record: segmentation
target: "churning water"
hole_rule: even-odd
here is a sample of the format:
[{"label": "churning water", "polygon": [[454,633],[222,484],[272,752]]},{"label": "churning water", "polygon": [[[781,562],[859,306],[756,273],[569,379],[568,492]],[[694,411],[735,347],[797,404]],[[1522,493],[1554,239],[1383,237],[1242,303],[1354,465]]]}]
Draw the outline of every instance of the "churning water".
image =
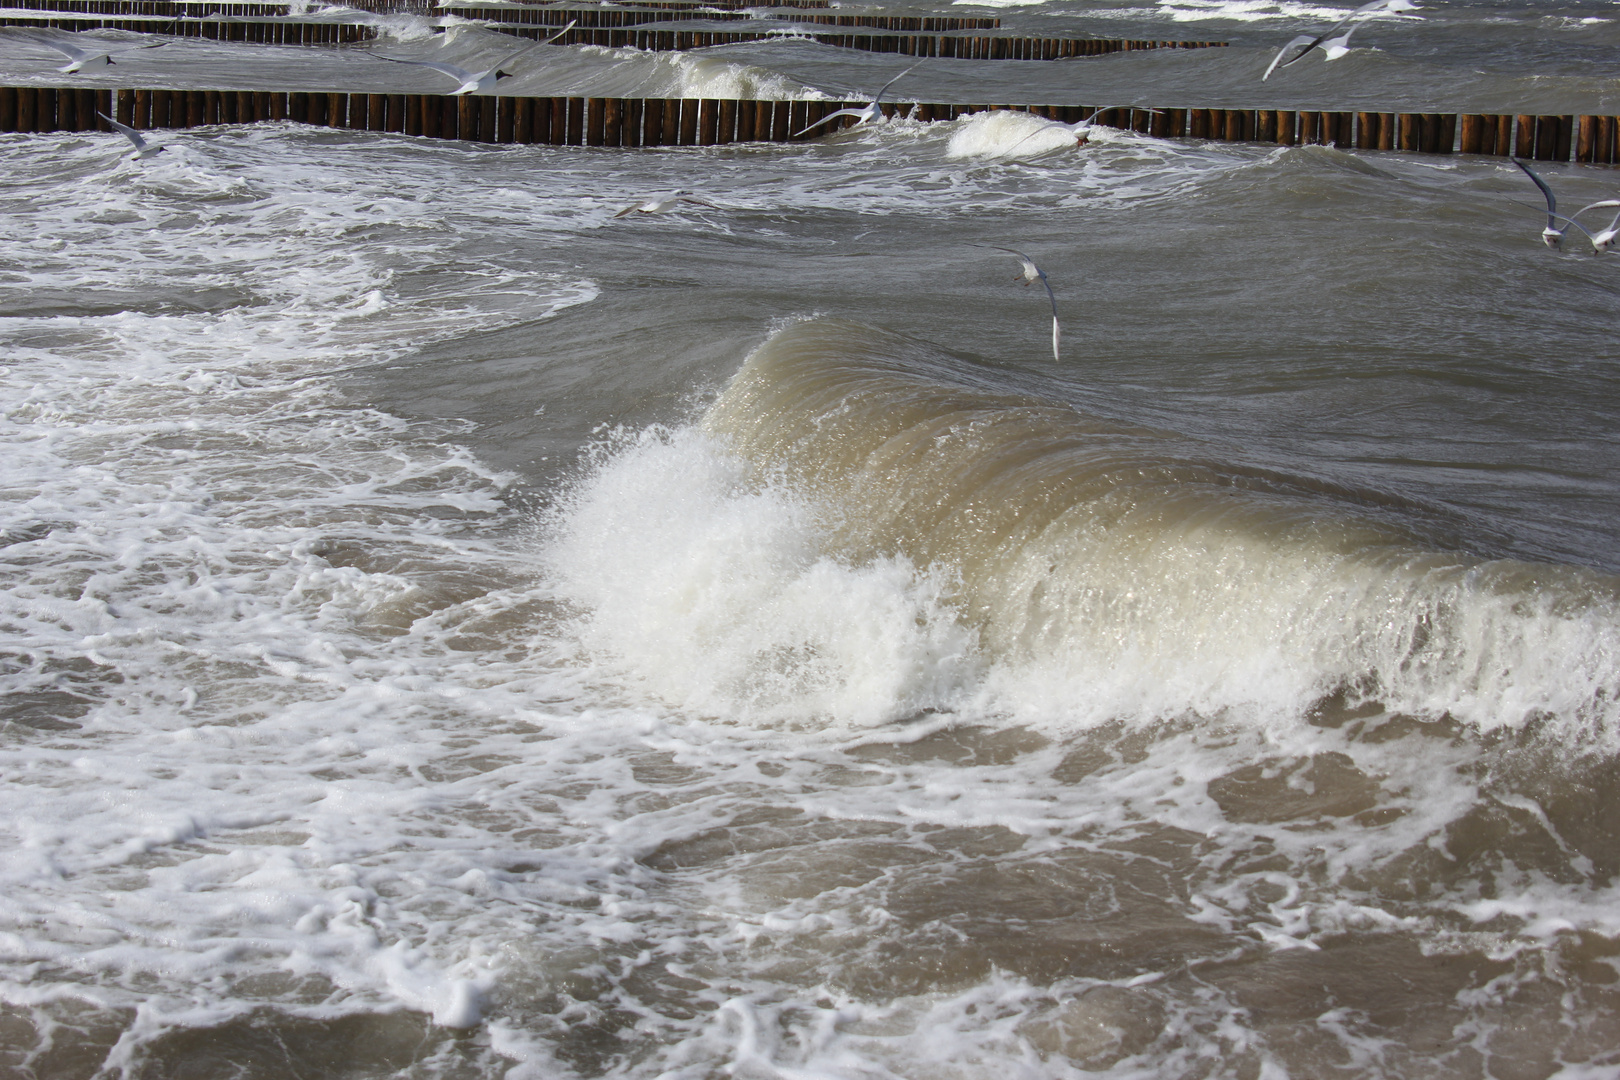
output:
[{"label": "churning water", "polygon": [[[159,133],[169,152],[137,164],[102,134],[0,135],[0,836],[0,1075],[37,1078],[410,1078],[1603,1077],[1620,1070],[1620,400],[1617,262],[1540,244],[1539,195],[1507,160],[1210,144],[1099,130],[1084,149],[1025,114],[995,113],[930,126],[902,121],[808,143],[642,151],[480,146],[280,124]],[[928,61],[893,91],[929,100],[1615,112],[1613,5],[1431,4],[1423,22],[1369,22],[1347,57],[1258,77],[1280,42],[1337,14],[1319,5],[1192,1],[1116,6],[1060,2],[996,8],[1014,31],[1231,40],[1231,48],[1050,63]],[[911,61],[792,41],[669,57],[601,49],[543,50],[516,93],[859,96]],[[329,51],[180,41],[109,75],[143,84],[436,89],[355,49]],[[468,61],[503,47],[488,32],[394,18],[385,48]],[[1570,209],[1618,194],[1609,168],[1545,166]],[[1048,304],[996,244],[1029,251],[1051,275],[1064,325],[1064,357],[1052,361]],[[25,33],[0,37],[6,79],[59,80]],[[616,219],[624,207],[675,188],[715,204]]]}]

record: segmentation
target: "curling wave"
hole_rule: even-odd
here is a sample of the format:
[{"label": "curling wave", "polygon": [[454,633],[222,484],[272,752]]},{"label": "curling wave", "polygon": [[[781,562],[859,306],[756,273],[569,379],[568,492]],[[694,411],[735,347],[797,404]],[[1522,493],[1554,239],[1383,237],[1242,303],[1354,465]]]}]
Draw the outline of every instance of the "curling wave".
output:
[{"label": "curling wave", "polygon": [[991,709],[1081,723],[1185,715],[1295,719],[1328,694],[1428,717],[1451,716],[1484,730],[1542,721],[1577,740],[1609,742],[1620,685],[1620,581],[1590,569],[1478,558],[1447,541],[1421,508],[1381,493],[1214,460],[1187,439],[1079,413],[1065,404],[998,392],[990,379],[916,341],[825,319],[788,326],[756,349],[694,430],[609,452],[566,513],[555,566],[591,615],[592,641],[674,702],[710,710],[829,716],[874,723],[924,708]]}]

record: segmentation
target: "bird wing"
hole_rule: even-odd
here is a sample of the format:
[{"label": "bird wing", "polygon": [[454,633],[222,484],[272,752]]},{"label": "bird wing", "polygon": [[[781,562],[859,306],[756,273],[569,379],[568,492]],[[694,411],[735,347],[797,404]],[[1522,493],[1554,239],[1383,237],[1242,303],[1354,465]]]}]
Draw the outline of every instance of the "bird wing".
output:
[{"label": "bird wing", "polygon": [[679,201],[687,202],[715,209],[722,209],[721,207],[705,200],[691,196],[682,195],[677,197]]},{"label": "bird wing", "polygon": [[483,73],[477,74],[486,74],[489,72],[498,72],[505,68],[511,62],[524,55],[536,46],[529,45],[511,54],[503,59]]},{"label": "bird wing", "polygon": [[[1288,66],[1305,55],[1328,35],[1324,34],[1320,36],[1303,35],[1297,36],[1286,44],[1277,54],[1262,76],[1262,81],[1268,79],[1270,74],[1280,66]],[[1283,58],[1289,51],[1301,45],[1306,47],[1295,56],[1284,64]]]},{"label": "bird wing", "polygon": [[96,55],[74,45],[52,39],[40,38],[36,42],[58,52],[70,60],[76,62]]},{"label": "bird wing", "polygon": [[847,115],[865,117],[866,109],[844,108],[827,115],[798,132],[794,137],[801,136],[809,131],[838,117]]},{"label": "bird wing", "polygon": [[1060,334],[1060,329],[1055,296],[1049,282],[1047,274],[1043,271],[1038,271],[1038,275],[1047,292],[1053,315],[1053,346],[1054,360],[1059,360]]},{"label": "bird wing", "polygon": [[1514,158],[1514,162],[1522,169],[1542,192],[1546,200],[1550,228],[1552,220],[1556,217],[1556,197],[1550,188],[1540,176],[1520,159]]},{"label": "bird wing", "polygon": [[1024,265],[1024,272],[1027,278],[1033,279],[1037,276],[1043,276],[1043,272],[1037,267],[1033,259],[1023,252],[1007,247],[996,245],[990,245],[993,249],[1005,252],[1019,259]]},{"label": "bird wing", "polygon": [[1573,218],[1554,214],[1549,214],[1549,228],[1553,220],[1562,221],[1577,228],[1590,239],[1595,240],[1593,234],[1577,221]]},{"label": "bird wing", "polygon": [[476,74],[446,63],[422,60],[393,58],[373,53],[376,58],[387,61],[425,67],[441,73],[461,82],[466,82],[474,79]]},{"label": "bird wing", "polygon": [[144,149],[147,144],[145,139],[133,128],[121,123],[114,119],[98,112],[96,113],[118,132],[128,139],[136,150]]},{"label": "bird wing", "polygon": [[578,20],[570,20],[570,22],[555,34],[542,43],[544,45],[550,45],[561,38],[577,25]]},{"label": "bird wing", "polygon": [[[1604,200],[1587,205],[1574,213],[1576,217],[1585,212],[1592,209],[1607,207],[1620,207],[1620,200]],[[1620,212],[1618,212],[1608,229],[1613,230],[1620,225]]]},{"label": "bird wing", "polygon": [[875,105],[880,102],[884,93],[896,82],[921,65],[923,61],[918,61],[885,83],[873,97],[871,103]]}]

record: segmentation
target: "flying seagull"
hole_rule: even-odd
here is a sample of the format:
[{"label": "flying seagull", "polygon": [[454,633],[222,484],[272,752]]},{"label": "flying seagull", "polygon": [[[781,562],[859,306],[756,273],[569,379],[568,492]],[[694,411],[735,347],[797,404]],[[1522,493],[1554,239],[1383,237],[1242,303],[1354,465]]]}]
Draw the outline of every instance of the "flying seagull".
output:
[{"label": "flying seagull", "polygon": [[97,114],[130,142],[134,150],[128,160],[138,160],[147,158],[162,152],[164,148],[160,145],[149,144],[138,131],[113,119],[98,111]]},{"label": "flying seagull", "polygon": [[1620,211],[1616,215],[1610,225],[1595,234],[1585,228],[1575,219],[1581,214],[1593,209],[1608,207],[1620,207],[1620,200],[1604,200],[1587,205],[1574,213],[1570,218],[1559,215],[1551,215],[1574,226],[1589,237],[1593,245],[1593,255],[1609,250],[1620,236]]},{"label": "flying seagull", "polygon": [[[1281,49],[1263,74],[1262,81],[1266,80],[1275,69],[1292,65],[1317,48],[1322,48],[1328,60],[1337,59],[1348,51],[1348,39],[1356,27],[1352,24],[1377,14],[1403,12],[1417,9],[1417,5],[1410,0],[1374,0],[1356,9],[1324,33],[1317,35],[1303,35],[1295,37]],[[1285,61],[1284,57],[1295,49],[1299,50]],[[1351,27],[1339,34],[1347,26]]]},{"label": "flying seagull", "polygon": [[655,196],[635,205],[625,208],[614,215],[615,219],[634,213],[662,213],[674,209],[679,203],[687,202],[715,209],[723,209],[716,205],[682,191],[677,191],[665,195]]},{"label": "flying seagull", "polygon": [[[373,53],[377,59],[399,63],[426,67],[458,81],[461,85],[448,96],[461,96],[493,90],[500,79],[512,77],[513,73],[503,70],[506,65],[535,46],[526,46],[485,70],[474,72],[451,64],[433,61],[395,58]],[[548,45],[565,35],[576,24],[577,19],[540,44]]]},{"label": "flying seagull", "polygon": [[880,103],[883,95],[893,84],[922,64],[920,60],[889,80],[874,96],[872,100],[862,107],[840,109],[825,116],[795,134],[795,138],[803,135],[821,125],[843,116],[853,116],[858,118],[854,127],[880,120],[882,116]]},{"label": "flying seagull", "polygon": [[[1056,128],[1063,129],[1075,136],[1077,147],[1086,145],[1089,139],[1089,133],[1099,115],[1103,112],[1118,108],[1134,108],[1129,106],[1110,106],[1096,109],[1085,119],[1077,123],[1069,124],[1053,120],[1046,120],[1044,124],[1025,136],[1007,150],[1008,155],[1025,141],[1044,131]],[[1149,109],[1143,111],[1156,114],[1162,111],[1155,109]]]},{"label": "flying seagull", "polygon": [[1524,171],[1540,190],[1545,198],[1547,206],[1547,223],[1542,232],[1542,239],[1549,248],[1559,248],[1563,237],[1563,230],[1557,226],[1557,222],[1570,220],[1557,215],[1556,197],[1542,178],[1523,161],[1515,157],[1512,161]]},{"label": "flying seagull", "polygon": [[77,73],[87,69],[99,68],[116,64],[111,55],[167,46],[170,42],[161,42],[108,51],[104,50],[87,50],[70,43],[50,38],[34,38],[35,43],[57,51],[67,58],[68,63],[56,70],[65,73]]},{"label": "flying seagull", "polygon": [[1029,256],[1015,249],[992,245],[997,250],[1005,252],[1021,261],[1021,272],[1016,278],[1022,276],[1025,287],[1037,280],[1041,282],[1047,292],[1053,315],[1052,340],[1054,360],[1060,359],[1060,329],[1055,298],[1047,273],[1037,266]]}]

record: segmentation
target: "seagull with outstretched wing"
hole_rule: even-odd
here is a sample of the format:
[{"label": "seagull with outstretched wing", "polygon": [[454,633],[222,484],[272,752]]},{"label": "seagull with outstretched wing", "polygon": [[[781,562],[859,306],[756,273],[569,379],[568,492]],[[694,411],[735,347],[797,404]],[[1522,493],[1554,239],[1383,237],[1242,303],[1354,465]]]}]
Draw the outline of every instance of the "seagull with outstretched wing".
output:
[{"label": "seagull with outstretched wing", "polygon": [[1029,256],[1015,249],[992,245],[997,250],[1002,251],[1018,259],[1021,264],[1021,272],[1018,276],[1023,278],[1025,287],[1039,279],[1048,295],[1053,317],[1052,332],[1052,343],[1054,360],[1060,359],[1060,327],[1055,298],[1048,276]]},{"label": "seagull with outstretched wing", "polygon": [[882,95],[896,82],[921,65],[920,61],[889,80],[874,96],[870,102],[858,108],[846,108],[837,110],[823,117],[795,134],[795,138],[803,135],[821,125],[843,116],[853,116],[858,118],[854,127],[879,121],[882,117],[881,104]]},{"label": "seagull with outstretched wing", "polygon": [[[461,85],[448,96],[462,96],[475,93],[486,93],[494,89],[499,80],[512,77],[513,73],[503,70],[507,65],[536,46],[526,46],[487,69],[475,72],[451,64],[435,61],[396,58],[373,53],[377,59],[429,68],[456,80]],[[540,45],[548,45],[564,36],[576,24],[574,20]]]},{"label": "seagull with outstretched wing", "polygon": [[97,115],[128,140],[134,149],[128,160],[138,160],[147,158],[162,152],[164,148],[160,145],[150,144],[145,139],[137,130],[97,111]]},{"label": "seagull with outstretched wing", "polygon": [[[73,73],[115,65],[114,55],[168,46],[167,41],[115,49],[96,48],[92,49],[82,48],[76,44],[55,38],[37,37],[30,39],[35,43],[58,52],[68,60],[67,65],[55,69],[63,73]],[[99,47],[102,42],[95,42]]]},{"label": "seagull with outstretched wing", "polygon": [[[1373,0],[1356,9],[1328,30],[1318,35],[1300,35],[1288,42],[1276,55],[1262,76],[1263,82],[1278,68],[1292,65],[1314,50],[1320,48],[1329,60],[1336,59],[1349,51],[1348,40],[1359,22],[1379,14],[1392,13],[1396,14],[1417,9],[1417,5],[1410,0]],[[1292,56],[1284,60],[1292,51],[1298,49]]]}]

